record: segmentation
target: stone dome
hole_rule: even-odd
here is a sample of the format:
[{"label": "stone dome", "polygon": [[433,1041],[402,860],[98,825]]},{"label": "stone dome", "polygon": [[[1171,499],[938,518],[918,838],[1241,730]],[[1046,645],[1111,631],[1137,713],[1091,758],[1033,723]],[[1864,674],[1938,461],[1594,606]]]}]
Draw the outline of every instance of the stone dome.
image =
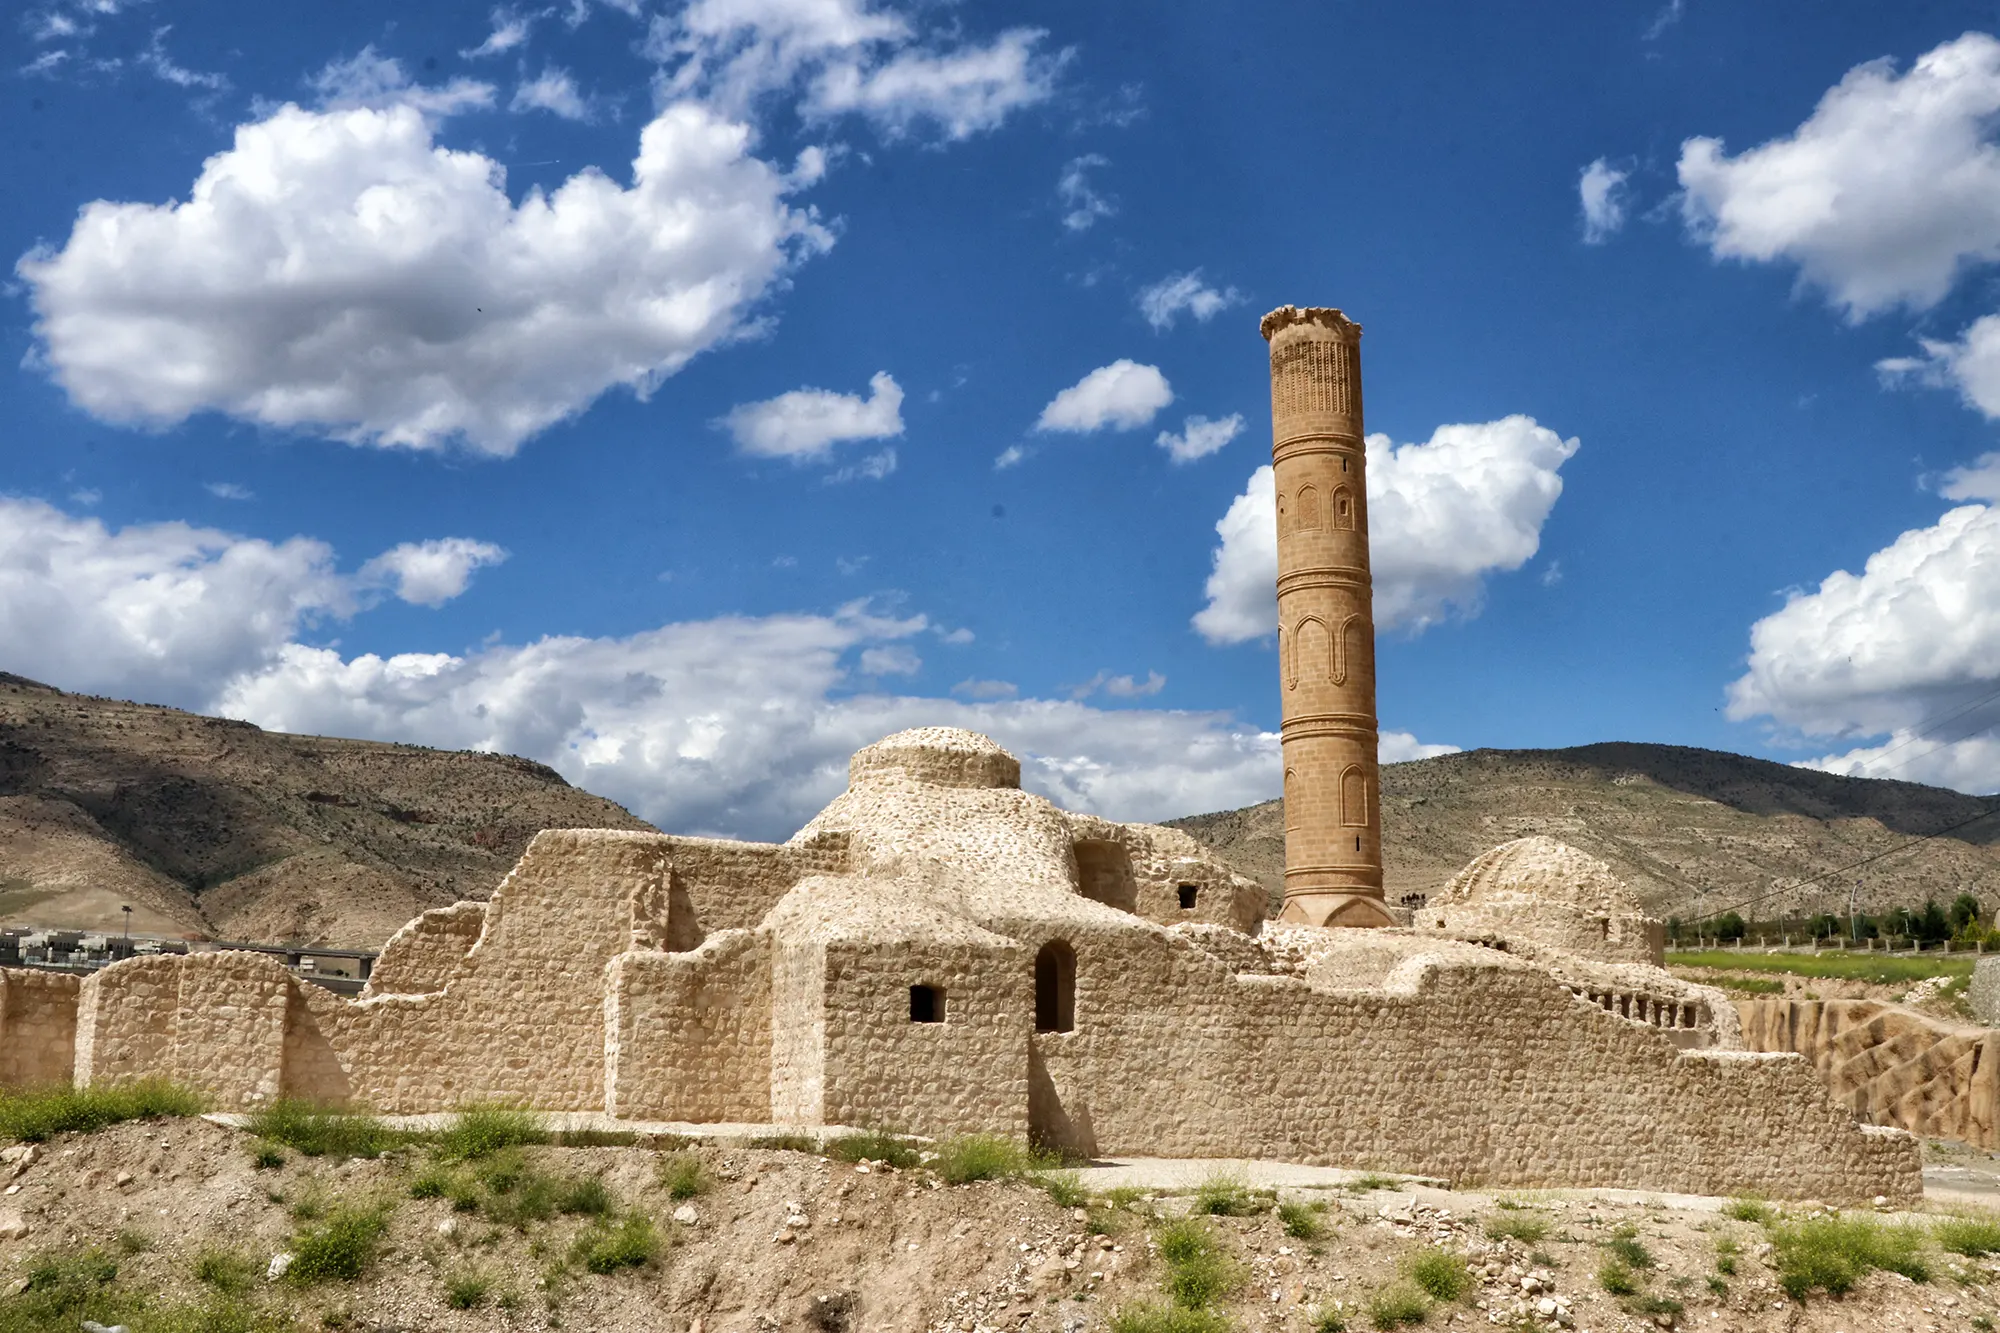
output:
[{"label": "stone dome", "polygon": [[1432,907],[1467,906],[1564,906],[1598,917],[1644,916],[1644,907],[1606,863],[1554,838],[1538,835],[1517,839],[1489,849],[1468,863],[1431,902]]},{"label": "stone dome", "polygon": [[850,784],[857,785],[884,777],[898,777],[936,786],[967,788],[1018,788],[1020,784],[1020,762],[986,735],[962,729],[945,727],[920,727],[898,732],[855,753],[850,762]]}]

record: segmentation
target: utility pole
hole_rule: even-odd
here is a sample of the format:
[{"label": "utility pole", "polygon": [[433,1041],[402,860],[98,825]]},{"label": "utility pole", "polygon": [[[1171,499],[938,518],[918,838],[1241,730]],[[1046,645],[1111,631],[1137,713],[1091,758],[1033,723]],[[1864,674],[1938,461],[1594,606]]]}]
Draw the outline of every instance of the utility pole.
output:
[{"label": "utility pole", "polygon": [[1859,884],[1858,880],[1852,883],[1850,889],[1850,912],[1851,936],[1857,943],[1860,939],[1858,927],[1858,909],[1857,904]]},{"label": "utility pole", "polygon": [[130,922],[133,909],[128,905],[120,905],[124,923],[124,947],[122,951],[125,957],[131,957],[130,942]]}]

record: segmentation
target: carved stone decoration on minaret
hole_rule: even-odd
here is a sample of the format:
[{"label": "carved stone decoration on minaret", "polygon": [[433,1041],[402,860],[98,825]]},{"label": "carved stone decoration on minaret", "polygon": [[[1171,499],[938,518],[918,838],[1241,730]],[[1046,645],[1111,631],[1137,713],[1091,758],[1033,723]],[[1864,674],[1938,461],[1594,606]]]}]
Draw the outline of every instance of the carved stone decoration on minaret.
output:
[{"label": "carved stone decoration on minaret", "polygon": [[1263,317],[1259,328],[1270,345],[1278,563],[1277,587],[1286,855],[1283,921],[1326,926],[1385,926],[1395,924],[1383,902],[1374,644],[1359,346],[1361,328],[1337,309],[1284,306]]}]

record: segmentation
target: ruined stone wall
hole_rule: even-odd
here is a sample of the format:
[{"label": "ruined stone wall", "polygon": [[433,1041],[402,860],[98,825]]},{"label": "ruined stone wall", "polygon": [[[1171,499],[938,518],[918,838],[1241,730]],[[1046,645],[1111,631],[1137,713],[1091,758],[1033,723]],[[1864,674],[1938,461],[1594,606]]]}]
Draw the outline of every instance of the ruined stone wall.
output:
[{"label": "ruined stone wall", "polygon": [[848,866],[848,839],[843,834],[832,834],[778,846],[722,840],[674,837],[667,840],[672,866],[668,929],[656,947],[675,950],[694,949],[710,932],[756,928],[779,900],[801,879],[814,874],[842,874]]},{"label": "ruined stone wall", "polygon": [[2000,1034],[1989,1028],[1944,1022],[1899,1005],[1867,1000],[1797,1000],[1769,997],[1736,1001],[1746,1046],[1757,1051],[1797,1052],[1813,1065],[1837,1099],[1863,1119],[1930,1137],[1950,1138],[1988,1149],[2000,1147]]},{"label": "ruined stone wall", "polygon": [[[1860,1125],[1821,1089],[1803,1060],[1725,1052],[1680,1052],[1664,1033],[1592,1006],[1543,973],[1520,966],[1441,966],[1419,959],[1399,965],[1381,990],[1327,991],[1284,977],[1240,977],[1189,942],[1164,936],[1103,953],[1077,947],[1076,1031],[1034,1036],[1038,1132],[1084,1151],[1194,1157],[1275,1157],[1428,1174],[1498,1186],[1606,1186],[1849,1200],[1884,1194],[1903,1202],[1921,1193],[1916,1141]],[[1175,1081],[1170,1098],[1158,1091],[1168,1075]]]},{"label": "ruined stone wall", "polygon": [[282,1093],[288,1012],[299,984],[272,958],[245,950],[126,960],[97,971],[82,983],[76,1035],[76,1080],[80,1083],[122,1084],[150,1077],[166,1077],[204,1092],[223,1110],[251,1109],[273,1101]]},{"label": "ruined stone wall", "polygon": [[76,976],[30,969],[0,969],[0,1085],[22,1086],[49,1083],[66,1083],[72,1080],[80,980]]},{"label": "ruined stone wall", "polygon": [[769,938],[752,931],[728,931],[710,936],[698,950],[689,953],[635,952],[613,960],[607,980],[606,1110],[621,1117],[706,1122],[766,1122],[772,1119],[771,950]]},{"label": "ruined stone wall", "polygon": [[1453,903],[1417,914],[1424,928],[1463,934],[1490,933],[1510,939],[1532,941],[1582,958],[1663,966],[1666,929],[1661,921],[1637,915],[1591,914],[1556,903],[1529,905],[1516,904]]},{"label": "ruined stone wall", "polygon": [[87,977],[80,988],[75,1040],[75,1081],[81,1085],[116,1085],[151,1076],[170,1076],[174,1071],[174,1044],[183,956],[167,955],[119,961]]},{"label": "ruined stone wall", "polygon": [[423,994],[442,990],[480,937],[486,921],[486,904],[467,901],[424,912],[401,928],[387,941],[375,962],[363,994]]},{"label": "ruined stone wall", "polygon": [[824,1123],[827,958],[824,944],[811,938],[787,939],[781,932],[774,941],[772,967],[771,1109],[773,1121],[788,1124]]},{"label": "ruined stone wall", "polygon": [[[861,1128],[886,1128],[933,1136],[971,1133],[1026,1134],[1029,1074],[1025,1057],[1033,1022],[1032,951],[1009,941],[988,944],[916,940],[883,947],[861,941],[829,945],[825,969],[824,1120]],[[943,992],[943,1022],[911,1022],[909,989],[917,983]]]}]

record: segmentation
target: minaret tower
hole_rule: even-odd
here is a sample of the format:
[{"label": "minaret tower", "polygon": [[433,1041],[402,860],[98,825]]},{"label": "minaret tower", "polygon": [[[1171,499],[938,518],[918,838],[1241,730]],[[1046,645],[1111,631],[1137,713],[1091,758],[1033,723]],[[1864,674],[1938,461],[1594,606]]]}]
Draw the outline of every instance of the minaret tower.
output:
[{"label": "minaret tower", "polygon": [[1263,317],[1260,328],[1270,346],[1278,561],[1278,651],[1281,681],[1286,861],[1283,921],[1326,926],[1383,926],[1395,924],[1383,902],[1374,645],[1359,347],[1361,328],[1337,309],[1284,306]]}]

